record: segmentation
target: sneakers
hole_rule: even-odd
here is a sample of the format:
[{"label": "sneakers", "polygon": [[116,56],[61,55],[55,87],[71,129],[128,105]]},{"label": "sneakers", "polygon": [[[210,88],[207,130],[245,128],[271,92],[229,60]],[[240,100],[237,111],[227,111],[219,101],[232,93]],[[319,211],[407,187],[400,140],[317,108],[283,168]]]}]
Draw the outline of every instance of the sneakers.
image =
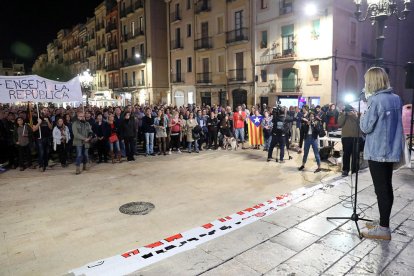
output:
[{"label": "sneakers", "polygon": [[321,168],[317,168],[314,172],[314,173],[318,173],[321,172]]},{"label": "sneakers", "polygon": [[391,240],[391,233],[390,228],[384,227],[377,225],[367,231],[364,231],[360,234],[364,237],[368,239],[374,239],[387,240]]},{"label": "sneakers", "polygon": [[366,222],[366,223],[365,225],[367,229],[371,229],[374,228],[379,225],[379,221],[378,220],[374,220],[370,222]]},{"label": "sneakers", "polygon": [[181,154],[182,153],[180,149],[179,150],[178,148],[177,153]]},{"label": "sneakers", "polygon": [[168,153],[170,156],[172,154],[172,150],[170,149]]},{"label": "sneakers", "polygon": [[270,162],[272,159],[273,158],[267,158],[267,162]]},{"label": "sneakers", "polygon": [[285,163],[285,161],[284,160],[280,160],[279,163]]},{"label": "sneakers", "polygon": [[298,170],[301,171],[304,169],[304,165],[303,165],[299,167]]},{"label": "sneakers", "polygon": [[348,171],[343,171],[341,176],[343,177],[347,177],[349,173]]}]

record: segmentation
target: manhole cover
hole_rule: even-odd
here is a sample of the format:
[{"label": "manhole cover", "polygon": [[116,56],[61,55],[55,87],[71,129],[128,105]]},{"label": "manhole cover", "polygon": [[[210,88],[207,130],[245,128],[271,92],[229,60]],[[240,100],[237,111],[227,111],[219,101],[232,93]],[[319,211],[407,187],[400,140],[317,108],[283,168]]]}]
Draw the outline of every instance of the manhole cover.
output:
[{"label": "manhole cover", "polygon": [[120,207],[119,210],[122,213],[130,215],[145,215],[147,214],[155,208],[155,207],[152,203],[146,202],[132,202],[125,204]]}]

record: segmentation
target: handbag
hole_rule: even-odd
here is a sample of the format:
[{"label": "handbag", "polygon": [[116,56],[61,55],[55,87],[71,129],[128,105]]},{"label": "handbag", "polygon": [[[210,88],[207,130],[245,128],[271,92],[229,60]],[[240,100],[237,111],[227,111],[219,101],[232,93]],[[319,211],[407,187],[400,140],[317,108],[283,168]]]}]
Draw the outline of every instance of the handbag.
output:
[{"label": "handbag", "polygon": [[326,136],[326,132],[323,127],[324,126],[320,126],[318,130],[318,136],[321,137],[325,137]]},{"label": "handbag", "polygon": [[114,143],[118,141],[118,136],[116,134],[112,134],[109,138],[109,142],[112,143]]}]

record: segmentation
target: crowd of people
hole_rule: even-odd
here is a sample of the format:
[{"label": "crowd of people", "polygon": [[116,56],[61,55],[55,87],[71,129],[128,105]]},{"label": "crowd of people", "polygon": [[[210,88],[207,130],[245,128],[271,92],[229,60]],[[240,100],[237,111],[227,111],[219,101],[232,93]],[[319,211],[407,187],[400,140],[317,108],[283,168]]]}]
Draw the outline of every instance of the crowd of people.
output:
[{"label": "crowd of people", "polygon": [[[0,105],[0,163],[7,162],[7,166],[12,169],[37,168],[44,172],[48,166],[51,154],[56,153],[61,166],[66,167],[71,161],[76,163],[76,174],[80,174],[82,170],[88,170],[92,158],[98,163],[107,162],[121,162],[124,156],[129,161],[134,161],[137,153],[137,146],[142,144],[146,156],[165,155],[184,150],[190,153],[208,149],[219,150],[229,139],[238,142],[244,150],[247,136],[251,148],[267,150],[268,156],[267,161],[271,161],[274,148],[278,145],[281,155],[275,160],[284,163],[284,148],[296,147],[299,154],[303,151],[302,165],[297,169],[304,170],[310,148],[313,149],[317,165],[315,172],[319,172],[321,160],[319,153],[318,137],[326,136],[326,131],[331,132],[341,128],[343,153],[342,175],[347,176],[349,172],[358,171],[358,153],[363,149],[365,158],[368,162],[378,201],[380,220],[367,224],[368,231],[361,233],[365,238],[391,240],[390,216],[394,198],[392,184],[393,164],[400,161],[404,149],[402,123],[402,101],[394,92],[390,85],[387,73],[382,68],[374,67],[369,69],[365,75],[365,90],[368,108],[361,118],[349,104],[340,113],[335,105],[292,107],[288,109],[279,104],[271,108],[265,106],[254,106],[249,110],[244,104],[233,111],[230,107],[189,105],[185,107],[175,107],[163,105],[152,106],[100,107],[87,106],[78,108],[45,106],[36,109],[32,106]],[[37,163],[32,161],[34,154],[37,158]]]},{"label": "crowd of people", "polygon": [[[127,161],[135,161],[135,157],[138,153],[138,146],[142,145],[145,156],[165,155],[185,151],[198,153],[203,150],[221,150],[229,139],[234,138],[242,149],[247,149],[247,138],[253,136],[249,131],[258,131],[263,139],[248,139],[251,149],[262,149],[268,152],[268,161],[272,160],[272,152],[276,145],[280,150],[280,158],[275,158],[279,162],[284,163],[285,147],[297,147],[300,154],[304,145],[303,165],[299,169],[304,169],[310,147],[312,147],[318,166],[316,172],[320,171],[320,160],[317,141],[322,129],[329,131],[337,129],[341,120],[340,114],[334,104],[312,107],[305,105],[301,110],[297,107],[286,108],[279,105],[271,107],[257,105],[248,109],[245,105],[239,106],[233,111],[231,107],[211,106],[197,106],[192,104],[185,107],[176,107],[164,105],[155,105],[116,107],[102,107],[90,106],[74,108],[66,107],[23,105],[4,105],[0,107],[0,145],[3,158],[2,163],[9,161],[7,167],[13,169],[19,167],[22,171],[28,168],[37,168],[41,171],[45,171],[53,154],[64,168],[73,161],[76,165],[76,173],[80,174],[84,170],[88,170],[90,162],[105,162],[120,163],[125,157]],[[254,121],[253,130],[247,127],[248,121]],[[35,154],[37,162],[32,159]]]}]

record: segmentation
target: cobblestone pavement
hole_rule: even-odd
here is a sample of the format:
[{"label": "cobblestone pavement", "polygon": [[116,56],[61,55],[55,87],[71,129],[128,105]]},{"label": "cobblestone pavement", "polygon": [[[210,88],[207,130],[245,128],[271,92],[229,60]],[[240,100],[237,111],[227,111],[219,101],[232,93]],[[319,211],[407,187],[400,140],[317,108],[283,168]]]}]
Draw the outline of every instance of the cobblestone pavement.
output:
[{"label": "cobblestone pavement", "polygon": [[[266,153],[258,150],[241,150],[236,152],[230,151],[206,151],[190,154],[186,153],[152,157],[139,156],[136,162],[124,162],[120,164],[93,164],[91,169],[76,177],[74,165],[64,169],[57,165],[43,173],[36,170],[13,170],[0,174],[0,275],[62,275],[73,269],[97,260],[117,255],[137,246],[143,246],[176,233],[191,229],[258,203],[263,202],[274,196],[323,181],[334,175],[339,175],[332,166],[332,171],[314,174],[316,164],[310,159],[305,173],[301,174],[297,171],[302,156],[291,152],[294,159],[282,164],[274,162],[266,162]],[[155,207],[147,216],[131,216],[120,213],[118,209],[121,205],[133,201],[142,201],[154,203]]]},{"label": "cobblestone pavement", "polygon": [[[414,170],[405,168],[396,172],[393,177],[394,195],[395,199],[392,212],[391,225],[393,233],[391,241],[359,240],[354,222],[346,220],[326,220],[327,216],[348,216],[352,215],[350,178],[345,178],[333,187],[326,185],[324,191],[240,229],[190,250],[137,271],[130,275],[201,275],[211,276],[224,275],[393,275],[414,275],[414,179]],[[365,218],[378,218],[376,199],[369,172],[366,170],[360,173],[358,187],[358,212]],[[364,227],[363,221],[359,221],[360,228]]]}]

